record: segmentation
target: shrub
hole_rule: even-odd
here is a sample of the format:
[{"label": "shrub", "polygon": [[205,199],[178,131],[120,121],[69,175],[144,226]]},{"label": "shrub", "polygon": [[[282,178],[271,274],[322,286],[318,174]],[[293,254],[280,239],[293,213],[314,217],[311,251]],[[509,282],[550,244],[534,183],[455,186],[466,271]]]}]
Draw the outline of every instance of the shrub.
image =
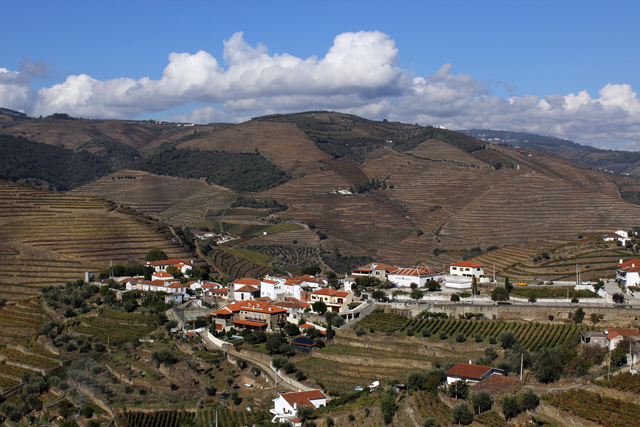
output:
[{"label": "shrub", "polygon": [[474,410],[478,409],[479,413],[487,411],[491,409],[492,403],[491,396],[488,391],[482,389],[482,391],[471,393],[470,399]]},{"label": "shrub", "polygon": [[429,329],[429,328],[424,327],[421,332],[422,336],[426,338],[429,337],[430,337],[431,333]]},{"label": "shrub", "polygon": [[501,407],[503,411],[505,418],[508,420],[517,416],[520,412],[520,408],[517,397],[513,395],[507,395],[502,398],[501,403]]},{"label": "shrub", "polygon": [[413,336],[414,334],[414,333],[413,329],[409,328],[406,331],[406,335],[409,336]]},{"label": "shrub", "polygon": [[521,391],[517,396],[519,404],[521,410],[533,410],[538,406],[539,402],[539,397],[532,389],[528,388]]},{"label": "shrub", "polygon": [[440,340],[443,340],[447,338],[447,333],[444,331],[440,331],[438,335]]},{"label": "shrub", "polygon": [[457,334],[456,332],[455,338],[458,343],[462,343],[466,341],[466,337],[463,332],[458,332]]},{"label": "shrub", "polygon": [[468,404],[465,402],[458,402],[451,411],[451,416],[454,422],[455,423],[463,425],[469,425],[473,420],[473,416]]}]

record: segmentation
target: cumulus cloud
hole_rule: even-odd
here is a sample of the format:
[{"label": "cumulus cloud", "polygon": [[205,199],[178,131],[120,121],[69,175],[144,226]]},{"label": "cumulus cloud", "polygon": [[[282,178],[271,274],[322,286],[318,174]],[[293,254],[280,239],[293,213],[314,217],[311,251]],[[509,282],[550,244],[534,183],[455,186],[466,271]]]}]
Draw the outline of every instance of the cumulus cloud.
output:
[{"label": "cumulus cloud", "polygon": [[[32,115],[47,115],[62,111],[80,117],[125,118],[166,111],[196,102],[209,106],[174,116],[175,120],[195,122],[239,122],[258,115],[320,109],[345,111],[374,119],[385,118],[412,123],[442,125],[451,129],[470,128],[487,128],[517,130],[554,135],[597,145],[630,144],[640,136],[640,102],[632,88],[626,84],[607,84],[595,98],[585,91],[574,94],[552,94],[542,97],[530,95],[515,96],[515,85],[492,80],[477,81],[473,76],[453,73],[454,65],[450,63],[435,66],[432,74],[411,77],[409,71],[399,67],[400,54],[394,42],[388,35],[378,31],[363,31],[338,34],[324,57],[299,58],[288,54],[269,54],[266,45],[249,46],[240,31],[223,42],[224,48],[220,61],[207,52],[169,54],[167,65],[159,80],[122,78],[98,80],[88,75],[70,75],[61,83],[35,91],[31,87],[30,76],[48,77],[56,65],[42,61],[21,60],[19,72],[0,68],[0,105],[24,111]],[[497,84],[505,86],[512,96],[506,97],[491,96],[491,88]]]}]

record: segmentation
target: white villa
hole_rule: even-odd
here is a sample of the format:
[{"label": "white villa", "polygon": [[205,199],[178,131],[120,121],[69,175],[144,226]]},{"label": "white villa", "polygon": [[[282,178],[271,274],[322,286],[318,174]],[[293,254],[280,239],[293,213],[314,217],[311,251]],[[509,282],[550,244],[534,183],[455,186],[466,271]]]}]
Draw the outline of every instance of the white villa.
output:
[{"label": "white villa", "polygon": [[269,411],[274,415],[272,422],[285,422],[302,423],[297,418],[297,412],[299,407],[308,406],[315,408],[326,406],[327,398],[325,394],[319,389],[314,390],[286,393],[279,393],[278,398],[273,399],[275,407]]}]

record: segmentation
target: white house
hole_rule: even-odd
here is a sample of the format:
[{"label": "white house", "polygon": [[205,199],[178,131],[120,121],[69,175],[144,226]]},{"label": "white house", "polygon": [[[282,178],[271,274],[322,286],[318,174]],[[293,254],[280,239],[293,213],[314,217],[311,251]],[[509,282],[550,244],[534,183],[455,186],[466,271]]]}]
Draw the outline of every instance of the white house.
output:
[{"label": "white house", "polygon": [[327,398],[325,394],[319,389],[314,390],[286,393],[279,393],[278,398],[273,399],[275,408],[269,410],[274,416],[271,422],[282,422],[291,421],[297,418],[297,412],[299,407],[308,406],[315,408],[326,406]]},{"label": "white house", "polygon": [[324,302],[327,307],[327,310],[333,312],[340,313],[347,310],[348,306],[353,300],[353,293],[335,290],[330,288],[324,288],[312,292],[310,296],[310,302],[313,306],[313,303],[320,301]]},{"label": "white house", "polygon": [[485,278],[486,276],[484,269],[484,265],[473,262],[467,261],[462,261],[457,263],[450,265],[450,275],[457,276],[470,277],[476,277],[476,279]]},{"label": "white house", "polygon": [[371,263],[352,270],[351,275],[354,276],[370,276],[379,279],[383,281],[387,279],[387,275],[399,269],[398,267],[392,266],[386,264],[380,263]]},{"label": "white house", "polygon": [[616,278],[618,282],[622,285],[626,287],[633,286],[640,286],[640,259],[634,259],[623,263],[620,259],[619,268],[616,272]]},{"label": "white house", "polygon": [[399,287],[410,287],[411,283],[416,283],[419,287],[423,287],[429,280],[434,280],[441,277],[441,273],[427,267],[412,267],[408,268],[398,268],[387,274],[387,279],[392,283]]},{"label": "white house", "polygon": [[617,230],[609,234],[604,237],[604,241],[619,241],[624,245],[629,240],[628,233],[622,230]]},{"label": "white house", "polygon": [[479,382],[484,379],[495,373],[500,374],[505,373],[502,370],[495,368],[467,363],[469,364],[462,363],[458,363],[445,372],[447,379],[447,386],[461,380],[474,383]]},{"label": "white house", "polygon": [[171,260],[148,261],[142,261],[140,264],[146,267],[153,267],[155,272],[164,271],[166,272],[167,268],[172,266],[177,268],[184,274],[190,269],[194,266],[193,261],[188,262],[181,259],[169,259]]}]

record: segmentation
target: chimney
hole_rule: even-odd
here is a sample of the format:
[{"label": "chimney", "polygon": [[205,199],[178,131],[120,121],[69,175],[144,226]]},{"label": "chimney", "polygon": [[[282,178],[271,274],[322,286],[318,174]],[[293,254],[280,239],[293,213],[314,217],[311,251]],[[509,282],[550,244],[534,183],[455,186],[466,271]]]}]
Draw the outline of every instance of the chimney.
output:
[{"label": "chimney", "polygon": [[293,407],[294,411],[298,410],[297,409],[297,402],[294,402]]},{"label": "chimney", "polygon": [[623,263],[623,259],[620,259],[619,264],[622,264]]},{"label": "chimney", "polygon": [[472,363],[472,361],[470,359],[469,362],[470,366]]}]

